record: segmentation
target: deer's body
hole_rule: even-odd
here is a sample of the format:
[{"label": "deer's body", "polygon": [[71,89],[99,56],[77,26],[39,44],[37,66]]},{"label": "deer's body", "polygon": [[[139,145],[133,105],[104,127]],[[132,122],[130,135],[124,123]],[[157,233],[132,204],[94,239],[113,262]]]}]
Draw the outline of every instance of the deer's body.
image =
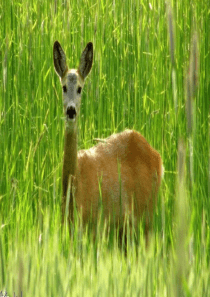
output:
[{"label": "deer's body", "polygon": [[[78,70],[68,70],[65,55],[59,43],[55,41],[54,48],[54,64],[57,73],[60,77],[63,89],[64,109],[64,113],[66,116],[66,123],[63,170],[63,217],[66,204],[67,192],[70,183],[70,190],[74,192],[74,197],[77,209],[82,213],[83,222],[88,222],[90,219],[97,220],[99,212],[102,209],[104,217],[114,223],[118,223],[132,214],[131,218],[137,224],[146,211],[151,220],[156,200],[158,190],[163,172],[162,161],[158,152],[152,148],[141,134],[132,130],[127,130],[121,133],[112,135],[103,142],[87,150],[82,150],[77,153],[77,118],[81,97],[81,89],[84,85],[84,80],[92,67],[93,53],[92,43],[88,44],[82,54],[80,64]],[[69,207],[70,213],[70,217],[72,217],[73,208]],[[71,206],[73,201],[69,201]]]}]

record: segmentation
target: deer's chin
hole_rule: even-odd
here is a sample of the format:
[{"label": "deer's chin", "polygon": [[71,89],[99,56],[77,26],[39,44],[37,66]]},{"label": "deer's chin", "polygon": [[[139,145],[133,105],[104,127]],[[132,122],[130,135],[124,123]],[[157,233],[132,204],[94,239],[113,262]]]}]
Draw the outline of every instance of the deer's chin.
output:
[{"label": "deer's chin", "polygon": [[77,131],[75,130],[77,129],[76,118],[70,119],[69,119],[70,118],[66,119],[65,123],[66,129],[68,133],[71,132]]}]

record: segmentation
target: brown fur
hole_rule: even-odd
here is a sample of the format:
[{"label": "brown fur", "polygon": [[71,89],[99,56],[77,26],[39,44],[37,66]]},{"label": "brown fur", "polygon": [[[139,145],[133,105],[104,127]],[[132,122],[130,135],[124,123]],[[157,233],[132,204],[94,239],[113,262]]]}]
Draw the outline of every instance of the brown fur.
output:
[{"label": "brown fur", "polygon": [[152,148],[140,133],[131,130],[127,130],[121,133],[113,135],[106,139],[106,143],[101,143],[88,150],[82,150],[78,152],[78,164],[75,176],[75,195],[77,208],[82,210],[83,220],[85,222],[89,220],[91,214],[92,218],[96,220],[101,206],[99,188],[99,183],[101,180],[103,215],[108,218],[113,222],[113,218],[117,223],[122,219],[121,216],[131,215],[133,209],[135,222],[137,223],[146,210],[152,219],[153,208],[156,203],[157,192],[161,181],[162,163],[159,153]]}]

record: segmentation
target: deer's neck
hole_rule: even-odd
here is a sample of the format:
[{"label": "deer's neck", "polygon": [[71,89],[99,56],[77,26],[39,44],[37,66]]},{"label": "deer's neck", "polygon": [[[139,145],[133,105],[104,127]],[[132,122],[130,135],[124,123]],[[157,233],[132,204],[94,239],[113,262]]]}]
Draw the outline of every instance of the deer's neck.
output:
[{"label": "deer's neck", "polygon": [[73,129],[75,130],[69,132],[69,131],[67,128],[65,132],[64,152],[63,171],[63,195],[66,196],[67,190],[68,189],[69,177],[72,176],[74,177],[76,175],[77,163],[77,129]]}]

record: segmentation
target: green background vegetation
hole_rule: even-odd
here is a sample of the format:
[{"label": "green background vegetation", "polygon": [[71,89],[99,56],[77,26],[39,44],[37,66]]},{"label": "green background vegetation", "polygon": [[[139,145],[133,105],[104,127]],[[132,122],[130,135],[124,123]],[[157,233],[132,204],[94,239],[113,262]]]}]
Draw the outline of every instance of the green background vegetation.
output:
[{"label": "green background vegetation", "polygon": [[[92,0],[70,1],[23,1],[1,0],[0,5],[0,228],[0,291],[5,289],[10,297],[15,292],[19,297],[22,290],[24,296],[170,296],[208,296],[210,289],[210,230],[209,141],[210,59],[210,5],[208,0],[198,1],[172,1],[175,33],[175,71],[176,83],[172,89],[172,68],[170,56],[167,7],[164,1],[152,0],[102,1]],[[59,80],[54,71],[52,54],[53,42],[58,39],[66,53],[69,67],[74,68],[78,66],[80,55],[87,42],[92,41],[94,45],[94,64],[83,92],[79,123],[79,149],[92,147],[94,137],[103,138],[127,128],[135,129],[144,135],[148,142],[160,152],[165,166],[165,174],[153,223],[153,231],[149,247],[146,252],[143,235],[138,245],[128,242],[127,258],[114,241],[110,244],[105,236],[99,236],[94,244],[87,232],[77,234],[70,240],[67,229],[61,237],[61,179],[64,133],[62,94]],[[186,115],[185,78],[188,72],[192,36],[196,30],[198,37],[199,67],[198,90],[194,99],[194,124],[192,136],[194,182],[190,191],[189,171],[186,165],[186,185],[183,189],[177,182],[177,154],[179,137],[183,137],[186,144],[186,164],[190,163]],[[177,114],[175,110],[173,90],[177,96]],[[179,187],[182,194],[177,195]]]}]

